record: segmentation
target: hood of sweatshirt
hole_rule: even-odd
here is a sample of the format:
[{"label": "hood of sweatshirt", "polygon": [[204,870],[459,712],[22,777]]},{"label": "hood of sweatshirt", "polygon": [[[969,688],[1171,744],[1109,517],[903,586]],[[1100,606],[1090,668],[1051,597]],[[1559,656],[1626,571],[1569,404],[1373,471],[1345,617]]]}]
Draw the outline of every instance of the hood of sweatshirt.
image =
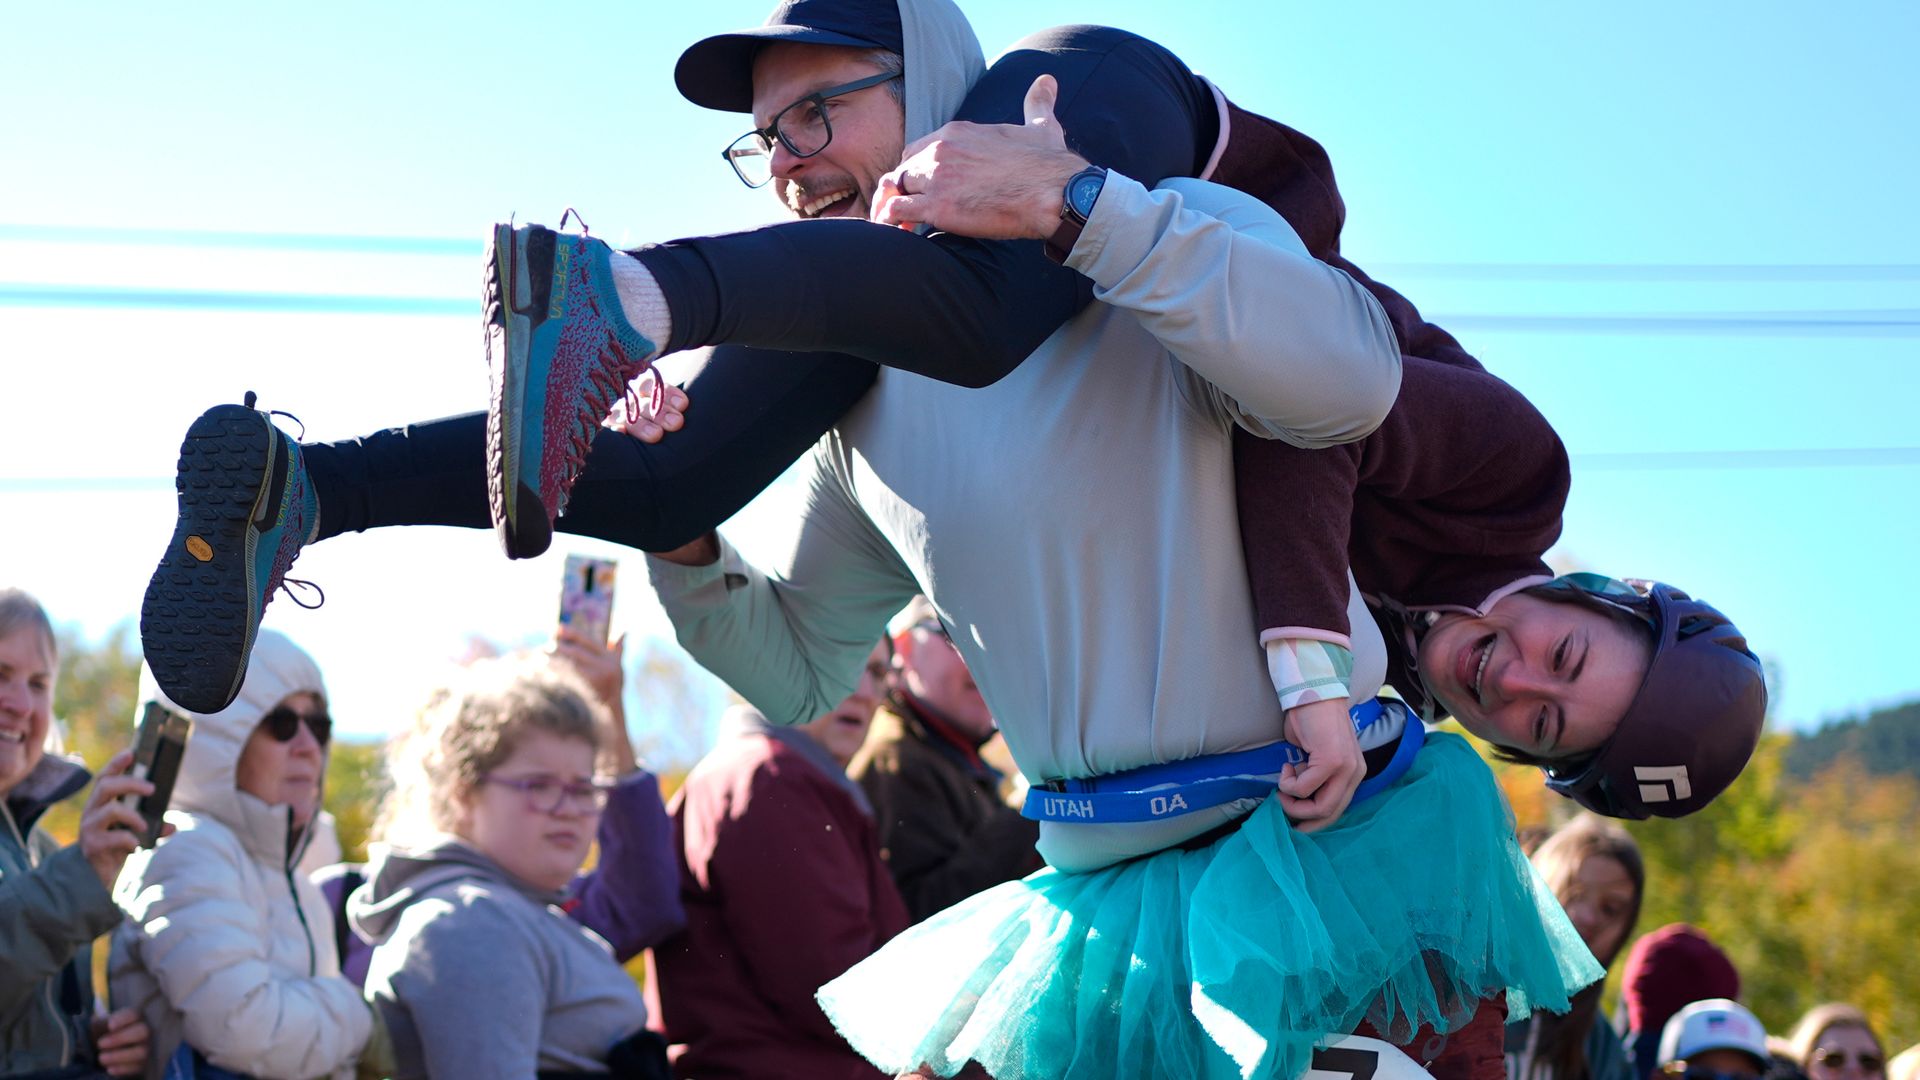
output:
[{"label": "hood of sweatshirt", "polygon": [[84,789],[93,776],[79,758],[49,751],[45,753],[33,769],[0,798],[24,839],[47,809]]},{"label": "hood of sweatshirt", "polygon": [[371,845],[366,882],[348,899],[347,912],[352,928],[377,946],[392,935],[404,910],[440,886],[463,879],[482,882],[495,887],[516,891],[539,905],[558,905],[566,899],[566,892],[540,890],[524,885],[485,855],[458,838],[445,836],[416,849],[402,849],[383,844]]},{"label": "hood of sweatshirt", "polygon": [[874,813],[870,800],[864,789],[847,775],[846,769],[821,744],[805,731],[771,724],[762,713],[749,705],[732,706],[723,716],[720,727],[721,739],[758,735],[774,739],[791,748],[846,793],[865,816],[872,818]]},{"label": "hood of sweatshirt", "polygon": [[898,49],[904,61],[904,138],[909,144],[950,120],[985,69],[983,53],[970,24],[953,0],[783,0],[761,26],[708,37],[685,50],[676,68],[676,83],[689,101],[721,111],[751,112],[753,60],[761,46],[778,42],[811,43]]},{"label": "hood of sweatshirt", "polygon": [[[294,693],[309,692],[325,700],[325,689],[318,666],[306,652],[278,632],[262,629],[258,634],[242,688],[236,700],[219,713],[203,714],[184,709],[163,694],[150,670],[143,666],[134,721],[136,729],[147,702],[158,701],[191,721],[192,726],[168,809],[208,817],[233,830],[254,857],[273,865],[295,864],[313,831],[310,827],[297,837],[293,835],[289,808],[283,804],[270,804],[236,787],[237,766],[246,741],[265,714]],[[322,755],[320,783],[323,791],[327,758]]]}]

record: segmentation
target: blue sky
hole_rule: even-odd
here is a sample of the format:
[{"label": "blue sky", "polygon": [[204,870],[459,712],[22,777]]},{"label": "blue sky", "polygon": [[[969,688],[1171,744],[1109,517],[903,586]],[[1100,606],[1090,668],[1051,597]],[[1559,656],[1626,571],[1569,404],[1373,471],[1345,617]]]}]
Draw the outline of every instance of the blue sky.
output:
[{"label": "blue sky", "polygon": [[[1804,3],[1628,3],[1584,9],[1507,0],[1466,4],[1112,3],[964,2],[989,53],[1045,24],[1100,21],[1157,37],[1244,104],[1305,129],[1330,149],[1350,214],[1343,250],[1452,330],[1555,420],[1576,460],[1561,562],[1676,582],[1732,612],[1776,670],[1776,719],[1794,727],[1920,694],[1904,586],[1920,532],[1920,440],[1910,413],[1920,381],[1920,219],[1911,202],[1920,150],[1920,6],[1888,0],[1846,0],[1817,13]],[[534,24],[508,4],[343,4],[297,11],[264,4],[8,6],[0,22],[13,49],[0,73],[0,402],[0,575],[43,596],[57,620],[96,636],[129,619],[171,524],[170,469],[181,432],[198,411],[252,389],[326,439],[480,407],[486,398],[477,319],[478,249],[489,223],[510,213],[551,223],[571,204],[607,239],[630,243],[753,225],[775,216],[771,200],[732,181],[717,153],[746,123],[685,104],[671,89],[672,61],[696,37],[760,21],[765,3],[548,5]],[[551,626],[561,554],[510,566],[485,533],[417,529],[317,545],[296,566],[328,590],[319,612],[273,604],[268,619],[317,653],[346,731],[391,730],[470,636],[520,642]],[[790,485],[777,487],[728,531],[751,552],[777,553],[792,506]],[[246,293],[398,298],[395,314],[316,310],[233,306]],[[632,559],[617,619],[643,637],[665,631]],[[425,239],[417,244],[210,242],[206,232]],[[162,305],[158,290],[201,297]]]}]

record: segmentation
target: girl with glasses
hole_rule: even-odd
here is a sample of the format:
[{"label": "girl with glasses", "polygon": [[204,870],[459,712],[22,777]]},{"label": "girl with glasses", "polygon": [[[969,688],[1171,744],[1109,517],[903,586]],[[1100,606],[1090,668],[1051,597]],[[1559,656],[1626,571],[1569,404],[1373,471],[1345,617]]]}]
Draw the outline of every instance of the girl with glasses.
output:
[{"label": "girl with glasses", "polygon": [[[323,1076],[350,1077],[372,1030],[372,1015],[354,987],[339,975],[328,905],[300,868],[302,857],[315,838],[331,734],[324,683],[313,659],[283,635],[262,630],[237,700],[217,714],[183,713],[193,722],[166,818],[178,831],[129,859],[115,892],[129,919],[114,934],[108,969],[114,1005],[139,1007],[153,1032],[153,1062],[165,1064],[167,1080],[243,1076],[292,1080]],[[174,708],[143,669],[141,704],[155,700]]]},{"label": "girl with glasses", "polygon": [[374,846],[366,883],[348,901],[353,929],[375,943],[365,990],[391,1039],[391,1077],[523,1077],[589,1073],[619,1077],[666,1077],[665,1045],[645,1030],[647,1010],[634,982],[616,962],[606,941],[568,916],[561,906],[592,845],[609,789],[595,774],[604,710],[582,679],[545,661],[503,661],[478,666],[457,686],[432,703],[394,753],[395,801],[383,818],[386,843]]}]

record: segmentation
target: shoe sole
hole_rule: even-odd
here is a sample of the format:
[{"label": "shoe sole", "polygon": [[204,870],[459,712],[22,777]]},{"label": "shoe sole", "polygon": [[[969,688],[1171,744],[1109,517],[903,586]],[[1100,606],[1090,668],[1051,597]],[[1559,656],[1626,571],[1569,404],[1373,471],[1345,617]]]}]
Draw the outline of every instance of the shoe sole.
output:
[{"label": "shoe sole", "polygon": [[198,714],[222,711],[239,694],[264,605],[255,582],[257,521],[272,522],[279,514],[272,482],[279,450],[277,437],[262,415],[243,406],[231,405],[212,408],[195,421],[182,444],[176,475],[178,525],[142,599],[140,630],[144,656],[162,691],[177,704]]},{"label": "shoe sole", "polygon": [[[536,557],[551,545],[552,528],[538,491],[527,484],[517,426],[503,423],[510,407],[515,417],[525,417],[527,358],[514,355],[508,321],[526,317],[517,313],[532,304],[531,291],[525,288],[529,270],[520,261],[516,236],[512,225],[496,225],[485,268],[484,327],[491,386],[487,436],[489,503],[497,537],[507,557],[516,559]],[[524,326],[516,337],[524,345],[531,336],[531,326]]]}]

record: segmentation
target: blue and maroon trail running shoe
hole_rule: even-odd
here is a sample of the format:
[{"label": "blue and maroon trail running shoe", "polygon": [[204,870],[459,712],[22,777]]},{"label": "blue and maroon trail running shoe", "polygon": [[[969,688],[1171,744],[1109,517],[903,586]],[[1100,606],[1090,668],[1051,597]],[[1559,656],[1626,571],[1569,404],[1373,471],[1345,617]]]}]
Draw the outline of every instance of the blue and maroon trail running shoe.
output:
[{"label": "blue and maroon trail running shoe", "polygon": [[180,706],[203,715],[220,712],[239,694],[266,604],[282,583],[309,585],[284,576],[317,525],[318,503],[309,483],[298,443],[273,425],[268,413],[253,409],[254,395],[248,392],[244,405],[218,405],[202,414],[189,429],[181,448],[176,477],[178,524],[143,598],[140,627],[144,656],[162,691]]},{"label": "blue and maroon trail running shoe", "polygon": [[587,235],[562,233],[540,226],[496,225],[486,267],[485,326],[491,385],[487,440],[489,504],[496,533],[509,558],[537,557],[550,545],[555,520],[564,509],[596,431],[631,381],[649,369],[656,346],[627,323],[616,292],[609,258],[617,257],[606,244]]}]

